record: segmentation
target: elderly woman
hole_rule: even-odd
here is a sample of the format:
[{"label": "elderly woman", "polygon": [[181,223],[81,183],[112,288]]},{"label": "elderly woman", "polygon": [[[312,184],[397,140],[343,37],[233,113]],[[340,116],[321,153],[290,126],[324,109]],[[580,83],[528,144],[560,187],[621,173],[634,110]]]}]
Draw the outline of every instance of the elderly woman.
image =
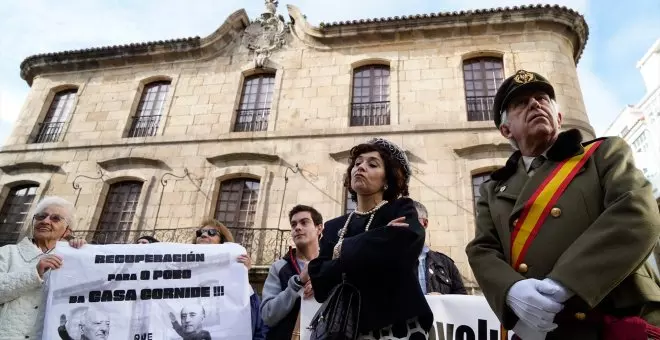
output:
[{"label": "elderly woman", "polygon": [[398,146],[384,139],[378,138],[351,148],[350,162],[345,179],[345,186],[357,204],[357,209],[351,213],[326,222],[320,242],[320,256],[311,261],[301,275],[301,280],[306,281],[310,276],[316,301],[324,302],[334,287],[341,283],[343,274],[347,282],[359,289],[362,300],[358,327],[359,339],[427,339],[433,318],[432,313],[421,290],[417,276],[418,258],[424,244],[425,232],[419,221],[413,201],[407,197],[411,171],[407,156]]},{"label": "elderly woman", "polygon": [[[195,236],[193,240],[193,244],[222,244],[226,242],[234,242],[233,236],[227,227],[219,221],[212,219],[202,221],[200,229],[196,230]],[[250,289],[252,293],[250,299],[252,322],[252,326],[253,340],[265,340],[267,329],[261,317],[260,310],[260,300],[257,294],[253,290],[251,286]],[[251,268],[251,261],[250,256],[246,255],[240,255],[237,259],[237,261],[244,264],[248,270]]]},{"label": "elderly woman", "polygon": [[[44,276],[47,271],[59,269],[63,264],[62,258],[57,255],[50,254],[55,248],[57,241],[64,240],[70,235],[75,219],[75,209],[73,204],[64,199],[57,197],[46,197],[37,204],[33,218],[32,225],[33,229],[31,235],[24,238],[17,244],[0,247],[0,334],[3,339],[34,339],[43,326],[39,320],[42,298],[42,287],[44,283]],[[68,242],[73,247],[78,248],[85,244],[85,240],[73,239]]]}]

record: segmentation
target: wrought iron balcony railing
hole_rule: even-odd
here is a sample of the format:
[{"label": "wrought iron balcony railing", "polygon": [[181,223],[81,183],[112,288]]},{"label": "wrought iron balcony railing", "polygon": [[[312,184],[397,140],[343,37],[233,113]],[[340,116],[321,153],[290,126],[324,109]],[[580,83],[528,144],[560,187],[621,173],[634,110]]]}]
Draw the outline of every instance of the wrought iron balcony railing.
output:
[{"label": "wrought iron balcony railing", "polygon": [[474,97],[466,97],[466,105],[468,117],[468,121],[487,121],[494,120],[494,116],[492,110],[494,103],[494,96],[476,96]]},{"label": "wrought iron balcony railing", "polygon": [[34,138],[33,143],[43,143],[58,142],[63,131],[64,130],[65,122],[44,122],[39,125],[38,135]]},{"label": "wrought iron balcony railing", "polygon": [[243,110],[239,109],[237,112],[236,121],[234,129],[235,132],[263,131],[266,131],[268,127],[268,122],[270,111],[270,109],[251,109]]},{"label": "wrought iron balcony railing", "polygon": [[390,101],[383,101],[381,102],[357,103],[352,103],[352,109],[350,125],[353,126],[365,126],[388,125],[390,124]]},{"label": "wrought iron balcony railing", "polygon": [[[269,265],[282,257],[288,249],[290,242],[290,231],[286,230],[272,229],[236,228],[230,228],[236,242],[244,246],[252,257],[254,265]],[[192,243],[197,228],[178,228],[176,229],[134,230],[127,231],[123,230],[77,230],[73,232],[74,236],[78,238],[84,238],[91,244],[125,244],[135,243],[139,237],[147,235],[152,236],[161,242],[184,243]]]},{"label": "wrought iron balcony railing", "polygon": [[149,115],[147,116],[137,116],[133,117],[133,121],[130,129],[127,137],[144,137],[155,136],[158,130],[159,124],[161,117],[160,115]]}]

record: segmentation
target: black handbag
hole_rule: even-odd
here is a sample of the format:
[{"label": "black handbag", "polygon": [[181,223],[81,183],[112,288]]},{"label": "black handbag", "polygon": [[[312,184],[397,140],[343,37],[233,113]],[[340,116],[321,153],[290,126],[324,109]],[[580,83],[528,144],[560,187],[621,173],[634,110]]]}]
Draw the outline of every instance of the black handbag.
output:
[{"label": "black handbag", "polygon": [[327,299],[321,306],[313,318],[308,329],[311,330],[310,340],[353,340],[357,339],[359,332],[358,330],[361,305],[361,298],[359,290],[353,285],[347,282],[345,274],[343,274],[343,279],[341,283],[334,288]]}]

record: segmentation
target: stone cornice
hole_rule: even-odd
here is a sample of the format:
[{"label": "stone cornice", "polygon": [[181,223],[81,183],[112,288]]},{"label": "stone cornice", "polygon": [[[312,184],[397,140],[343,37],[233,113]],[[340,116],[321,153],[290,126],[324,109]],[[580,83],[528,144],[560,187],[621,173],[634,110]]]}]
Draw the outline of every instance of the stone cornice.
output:
[{"label": "stone cornice", "polygon": [[[360,137],[366,140],[370,137],[384,137],[401,134],[436,133],[451,133],[472,132],[485,133],[492,132],[499,135],[491,120],[474,122],[447,123],[437,124],[425,124],[421,126],[407,126],[391,125],[339,128],[318,129],[301,131],[271,131],[249,132],[231,132],[212,137],[186,136],[160,136],[137,138],[119,138],[115,140],[101,141],[95,140],[67,141],[55,143],[6,145],[0,148],[0,154],[31,152],[44,152],[48,150],[67,150],[112,147],[128,147],[135,146],[184,144],[197,143],[217,143],[239,141],[257,141],[302,139],[313,137],[317,138],[354,137]],[[563,129],[577,128],[585,134],[585,140],[595,138],[594,130],[589,124],[578,120],[565,119],[562,125]]]},{"label": "stone cornice", "polygon": [[166,163],[161,160],[142,157],[121,157],[117,158],[114,158],[97,162],[98,166],[107,171],[113,171],[122,169],[127,168],[150,168],[166,170],[172,170]]},{"label": "stone cornice", "polygon": [[203,59],[214,55],[226,48],[241,34],[250,21],[244,9],[240,9],[229,16],[221,26],[207,37],[201,38],[199,36],[179,39],[128,44],[42,54],[34,55],[26,58],[20,65],[21,77],[30,85],[36,76],[46,73],[78,71],[91,69],[116,67],[137,64],[144,64],[156,62],[166,62]]},{"label": "stone cornice", "polygon": [[472,156],[477,154],[484,153],[501,153],[509,155],[514,151],[513,147],[508,143],[501,143],[497,144],[480,144],[468,146],[467,147],[455,148],[453,150],[458,156],[464,158]]},{"label": "stone cornice", "polygon": [[61,164],[51,164],[39,162],[20,162],[18,163],[8,164],[4,165],[0,165],[0,170],[7,174],[13,175],[20,172],[43,172],[58,173],[62,173],[63,171]]},{"label": "stone cornice", "polygon": [[279,155],[261,153],[243,152],[238,153],[233,153],[223,154],[207,158],[207,161],[212,164],[215,164],[233,161],[259,161],[269,163],[274,163],[280,160]]}]

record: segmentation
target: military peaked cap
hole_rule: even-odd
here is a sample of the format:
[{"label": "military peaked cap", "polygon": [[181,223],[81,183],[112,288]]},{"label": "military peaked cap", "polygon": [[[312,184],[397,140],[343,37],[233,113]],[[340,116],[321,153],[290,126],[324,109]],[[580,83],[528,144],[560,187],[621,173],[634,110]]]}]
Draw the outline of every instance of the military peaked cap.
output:
[{"label": "military peaked cap", "polygon": [[499,127],[501,123],[501,114],[506,108],[512,98],[523,91],[536,89],[547,93],[551,99],[555,99],[555,92],[553,87],[546,78],[537,73],[524,70],[519,70],[512,76],[503,81],[495,95],[493,107],[494,118],[496,127]]}]

